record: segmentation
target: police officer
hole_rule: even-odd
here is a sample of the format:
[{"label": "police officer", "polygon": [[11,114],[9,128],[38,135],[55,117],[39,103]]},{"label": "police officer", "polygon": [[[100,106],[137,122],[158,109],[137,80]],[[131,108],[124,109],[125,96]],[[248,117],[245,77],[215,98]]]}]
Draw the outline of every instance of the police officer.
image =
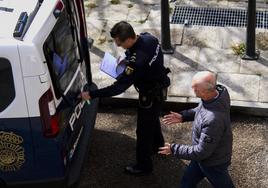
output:
[{"label": "police officer", "polygon": [[124,172],[135,175],[143,174],[152,172],[152,161],[151,156],[157,153],[159,147],[164,145],[164,141],[161,129],[159,118],[162,102],[165,100],[167,87],[170,85],[170,80],[167,75],[170,69],[166,69],[163,64],[163,55],[157,38],[148,33],[141,33],[140,35],[136,35],[131,25],[125,21],[121,21],[114,25],[110,33],[116,44],[127,50],[125,51],[126,56],[125,61],[126,67],[124,72],[119,75],[116,82],[109,86],[98,90],[81,92],[81,95],[84,100],[89,100],[98,97],[105,97],[114,96],[120,94],[134,84],[135,88],[139,93],[139,104],[137,118],[137,125],[136,134],[137,138],[136,149],[136,159],[137,163],[126,167]]}]

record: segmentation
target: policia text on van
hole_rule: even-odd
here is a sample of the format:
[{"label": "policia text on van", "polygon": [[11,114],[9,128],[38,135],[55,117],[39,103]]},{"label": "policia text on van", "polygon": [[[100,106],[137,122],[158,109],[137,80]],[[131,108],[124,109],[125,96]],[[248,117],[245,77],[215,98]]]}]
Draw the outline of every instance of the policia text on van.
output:
[{"label": "policia text on van", "polygon": [[59,187],[63,187],[75,184],[78,179],[82,165],[87,153],[89,139],[95,123],[97,104],[97,100],[91,101],[91,105],[78,101],[77,97],[84,85],[88,85],[91,89],[97,88],[91,80],[91,74],[83,0],[52,0],[48,1],[34,0],[26,0],[22,2],[18,0],[1,0],[0,5],[0,25],[5,26],[0,29],[0,187],[8,186],[29,187],[47,187],[51,182]]}]

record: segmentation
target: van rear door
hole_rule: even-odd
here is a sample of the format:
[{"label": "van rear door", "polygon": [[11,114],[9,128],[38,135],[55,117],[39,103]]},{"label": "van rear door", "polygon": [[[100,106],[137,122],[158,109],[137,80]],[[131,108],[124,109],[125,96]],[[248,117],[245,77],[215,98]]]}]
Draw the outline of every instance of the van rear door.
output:
[{"label": "van rear door", "polygon": [[79,44],[79,35],[77,27],[72,17],[73,15],[68,14],[68,4],[63,0],[65,7],[61,13],[53,29],[46,40],[43,47],[44,53],[49,70],[53,85],[56,100],[61,101],[57,107],[57,111],[59,112],[60,136],[65,160],[67,165],[72,160],[81,136],[83,132],[87,122],[82,118],[83,114],[83,108],[87,105],[78,98],[82,88],[87,83],[85,63],[81,54],[81,48]]}]

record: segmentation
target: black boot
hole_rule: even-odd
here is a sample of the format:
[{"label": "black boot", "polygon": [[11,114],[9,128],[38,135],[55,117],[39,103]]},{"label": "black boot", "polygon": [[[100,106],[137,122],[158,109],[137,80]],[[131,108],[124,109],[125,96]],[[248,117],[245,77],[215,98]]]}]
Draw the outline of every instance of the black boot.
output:
[{"label": "black boot", "polygon": [[130,166],[126,166],[125,169],[125,173],[132,175],[148,175],[152,173],[152,169],[146,169],[142,168],[138,165],[128,165]]}]

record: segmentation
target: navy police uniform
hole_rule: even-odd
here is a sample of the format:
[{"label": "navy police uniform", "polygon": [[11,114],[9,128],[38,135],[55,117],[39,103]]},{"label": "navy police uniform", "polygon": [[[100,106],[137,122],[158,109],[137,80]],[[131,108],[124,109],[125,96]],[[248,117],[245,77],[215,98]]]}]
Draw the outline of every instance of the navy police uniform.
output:
[{"label": "navy police uniform", "polygon": [[167,87],[170,85],[170,80],[167,75],[170,69],[166,69],[163,64],[163,55],[157,38],[148,33],[142,33],[138,36],[137,40],[133,46],[125,52],[126,56],[125,60],[126,66],[125,71],[119,75],[115,83],[105,88],[99,89],[94,91],[90,91],[91,98],[102,97],[107,97],[117,95],[123,92],[133,84],[139,93],[139,103],[137,121],[137,127],[136,132],[137,138],[136,153],[136,157],[138,168],[147,171],[152,171],[152,164],[151,155],[157,152],[159,147],[164,146],[164,139],[161,131],[161,127],[159,119],[161,107],[161,103],[165,100]]}]

